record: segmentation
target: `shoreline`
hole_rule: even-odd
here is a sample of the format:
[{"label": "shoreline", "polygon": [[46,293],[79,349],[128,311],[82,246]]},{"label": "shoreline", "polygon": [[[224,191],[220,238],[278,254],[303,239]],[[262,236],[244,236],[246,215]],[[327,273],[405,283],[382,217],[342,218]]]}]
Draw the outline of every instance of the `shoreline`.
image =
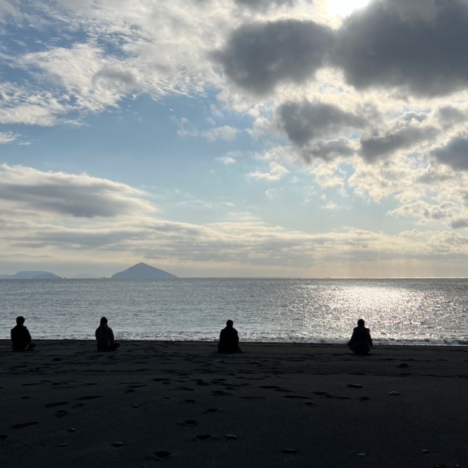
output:
[{"label": "shoreline", "polygon": [[32,461],[38,468],[60,465],[79,468],[83,465],[150,468],[161,462],[174,467],[201,466],[209,468],[308,466],[338,467],[402,467],[465,466],[468,453],[468,430],[466,425],[468,380],[468,348],[463,346],[376,346],[368,356],[355,356],[343,345],[297,343],[241,343],[242,354],[217,354],[215,342],[133,341],[120,340],[121,346],[116,352],[97,353],[94,340],[34,340],[38,345],[33,352],[13,353],[8,340],[0,340],[0,463],[5,466],[30,467]]},{"label": "shoreline", "polygon": [[[401,348],[468,348],[468,341],[462,340],[452,343],[438,343],[422,341],[416,343],[409,340],[407,344],[403,342],[379,342],[378,339],[373,339],[375,349],[396,347]],[[323,347],[331,346],[348,350],[347,341],[339,342],[317,342],[295,341],[241,341],[239,345],[258,346],[266,345],[285,346],[296,346]],[[216,345],[218,339],[208,340],[147,339],[121,339],[116,337],[115,341],[121,343],[139,343],[143,344],[154,343],[169,343],[210,345]],[[88,343],[96,341],[94,337],[86,338],[41,338],[35,339],[34,336],[32,342],[39,343],[52,343],[56,342],[71,343]],[[0,347],[11,345],[11,341],[4,338],[0,340]]]}]

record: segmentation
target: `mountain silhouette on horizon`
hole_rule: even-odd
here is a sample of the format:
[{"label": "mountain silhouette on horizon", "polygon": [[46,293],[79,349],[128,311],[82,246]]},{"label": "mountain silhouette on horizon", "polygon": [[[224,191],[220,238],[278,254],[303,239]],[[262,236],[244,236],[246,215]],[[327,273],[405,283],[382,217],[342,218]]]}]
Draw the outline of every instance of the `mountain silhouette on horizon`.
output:
[{"label": "mountain silhouette on horizon", "polygon": [[178,277],[174,275],[159,269],[155,268],[144,263],[139,263],[121,272],[117,273],[112,276],[112,279],[175,279]]},{"label": "mountain silhouette on horizon", "polygon": [[62,279],[61,277],[52,273],[44,271],[20,271],[13,275],[0,275],[0,279]]}]

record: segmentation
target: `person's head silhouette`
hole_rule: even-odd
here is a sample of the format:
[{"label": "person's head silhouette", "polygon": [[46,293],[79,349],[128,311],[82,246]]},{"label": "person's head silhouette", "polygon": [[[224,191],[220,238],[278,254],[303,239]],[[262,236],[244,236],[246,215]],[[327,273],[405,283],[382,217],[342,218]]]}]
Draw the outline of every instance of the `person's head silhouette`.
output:
[{"label": "person's head silhouette", "polygon": [[18,316],[16,319],[17,326],[18,325],[23,325],[25,321],[25,318],[21,316]]},{"label": "person's head silhouette", "polygon": [[106,317],[102,317],[100,320],[100,325],[107,325],[108,321]]},{"label": "person's head silhouette", "polygon": [[357,323],[359,327],[364,327],[365,325],[365,321],[363,319],[359,319]]},{"label": "person's head silhouette", "polygon": [[227,320],[226,324],[228,328],[229,326],[229,328],[233,327],[233,321],[231,320]]}]

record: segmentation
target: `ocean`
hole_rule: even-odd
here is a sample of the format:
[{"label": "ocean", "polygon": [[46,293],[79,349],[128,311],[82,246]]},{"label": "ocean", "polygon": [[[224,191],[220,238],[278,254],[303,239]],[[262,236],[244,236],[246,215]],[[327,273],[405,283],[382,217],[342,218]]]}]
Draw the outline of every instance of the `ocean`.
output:
[{"label": "ocean", "polygon": [[450,345],[468,344],[468,279],[188,279],[166,280],[0,280],[0,339],[7,339],[18,315],[26,317],[26,323],[34,339],[94,339],[94,332],[102,315],[107,317],[117,339],[215,341],[228,318],[232,319],[242,341],[332,343],[346,343],[358,318],[364,318],[375,342],[383,344]]}]

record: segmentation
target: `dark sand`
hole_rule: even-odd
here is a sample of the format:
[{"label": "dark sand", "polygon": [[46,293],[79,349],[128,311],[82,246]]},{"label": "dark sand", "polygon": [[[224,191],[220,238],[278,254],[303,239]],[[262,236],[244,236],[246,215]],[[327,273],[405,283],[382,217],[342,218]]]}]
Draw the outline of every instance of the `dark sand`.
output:
[{"label": "dark sand", "polygon": [[283,344],[242,344],[244,355],[217,355],[214,343],[124,342],[116,353],[97,353],[93,341],[39,341],[36,351],[29,353],[11,353],[8,341],[0,341],[0,466],[6,468],[39,467],[155,467],[161,464],[173,467],[379,467],[403,467],[468,466],[468,347],[378,347],[367,357],[355,357],[343,346]]}]

